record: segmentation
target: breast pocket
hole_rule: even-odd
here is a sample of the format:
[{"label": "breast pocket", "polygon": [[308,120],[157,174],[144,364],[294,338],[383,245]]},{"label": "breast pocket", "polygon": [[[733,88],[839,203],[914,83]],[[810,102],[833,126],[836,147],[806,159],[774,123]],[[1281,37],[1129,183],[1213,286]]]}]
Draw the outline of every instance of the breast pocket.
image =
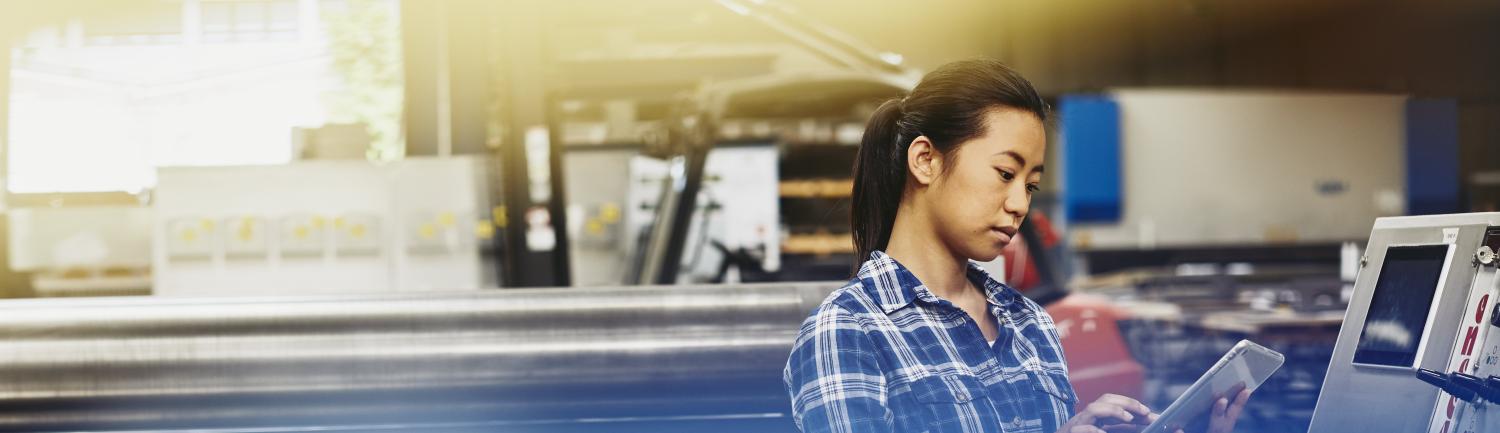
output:
[{"label": "breast pocket", "polygon": [[1032,384],[1036,391],[1049,397],[1053,403],[1059,404],[1059,414],[1065,419],[1071,416],[1077,402],[1077,394],[1065,373],[1031,373],[1033,377]]},{"label": "breast pocket", "polygon": [[998,418],[984,385],[974,376],[957,374],[935,374],[912,381],[912,391],[923,412],[926,429],[932,433],[949,432],[1000,432]]}]

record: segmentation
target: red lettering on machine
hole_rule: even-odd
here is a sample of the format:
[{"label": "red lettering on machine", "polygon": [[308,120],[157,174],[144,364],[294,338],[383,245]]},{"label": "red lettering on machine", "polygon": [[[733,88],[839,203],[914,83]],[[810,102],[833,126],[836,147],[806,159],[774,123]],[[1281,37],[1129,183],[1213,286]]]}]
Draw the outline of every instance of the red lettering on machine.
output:
[{"label": "red lettering on machine", "polygon": [[[1473,350],[1477,342],[1478,333],[1483,321],[1483,317],[1486,310],[1489,295],[1485,294],[1481,299],[1475,311],[1473,324],[1468,325],[1460,352],[1461,360],[1457,372],[1466,372],[1472,359]],[[1439,433],[1448,433],[1450,429],[1457,403],[1457,397],[1449,395],[1445,415],[1445,420]]]}]

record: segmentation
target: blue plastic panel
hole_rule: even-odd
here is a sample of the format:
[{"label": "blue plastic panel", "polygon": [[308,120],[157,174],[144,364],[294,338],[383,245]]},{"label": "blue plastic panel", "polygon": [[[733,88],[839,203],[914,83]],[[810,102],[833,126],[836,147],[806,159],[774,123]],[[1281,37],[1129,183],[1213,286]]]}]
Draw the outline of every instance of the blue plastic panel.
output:
[{"label": "blue plastic panel", "polygon": [[1064,170],[1062,201],[1065,214],[1070,222],[1119,222],[1122,211],[1120,111],[1118,104],[1106,95],[1069,95],[1061,98],[1059,106]]},{"label": "blue plastic panel", "polygon": [[1407,213],[1411,215],[1440,214],[1462,212],[1458,160],[1457,103],[1451,99],[1412,99],[1407,102],[1406,111]]}]

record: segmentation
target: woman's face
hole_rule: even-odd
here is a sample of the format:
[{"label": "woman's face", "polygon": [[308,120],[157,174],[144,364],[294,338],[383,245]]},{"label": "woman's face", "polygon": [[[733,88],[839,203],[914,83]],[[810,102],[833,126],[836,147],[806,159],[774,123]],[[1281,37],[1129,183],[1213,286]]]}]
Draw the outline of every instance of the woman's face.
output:
[{"label": "woman's face", "polygon": [[1045,129],[1040,119],[1032,113],[1015,109],[998,109],[987,112],[985,134],[962,144],[946,158],[934,154],[940,175],[933,176],[921,196],[938,236],[948,250],[963,257],[983,262],[993,260],[1014,237],[1027,214],[1033,193],[1037,190],[1043,171],[1046,141]]}]

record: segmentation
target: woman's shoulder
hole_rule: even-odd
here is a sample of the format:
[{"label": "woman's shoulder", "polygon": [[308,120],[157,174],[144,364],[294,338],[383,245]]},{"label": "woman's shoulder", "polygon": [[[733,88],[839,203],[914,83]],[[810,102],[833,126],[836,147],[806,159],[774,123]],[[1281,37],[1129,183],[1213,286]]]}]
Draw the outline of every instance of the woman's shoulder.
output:
[{"label": "woman's shoulder", "polygon": [[867,291],[864,283],[859,279],[853,279],[828,295],[812,310],[804,323],[802,332],[806,333],[821,324],[825,325],[846,322],[864,325],[868,320],[868,315],[880,311],[872,296]]},{"label": "woman's shoulder", "polygon": [[870,334],[884,328],[879,320],[875,315],[881,312],[859,281],[854,280],[829,294],[809,315],[803,322],[795,339],[792,358],[811,356],[816,353],[824,353],[836,347],[840,351],[847,352],[856,348],[870,348],[873,343]]},{"label": "woman's shoulder", "polygon": [[830,293],[820,304],[815,313],[826,311],[830,313],[853,314],[860,314],[877,311],[878,307],[874,298],[870,293],[864,280],[856,278],[849,281],[844,285]]}]

